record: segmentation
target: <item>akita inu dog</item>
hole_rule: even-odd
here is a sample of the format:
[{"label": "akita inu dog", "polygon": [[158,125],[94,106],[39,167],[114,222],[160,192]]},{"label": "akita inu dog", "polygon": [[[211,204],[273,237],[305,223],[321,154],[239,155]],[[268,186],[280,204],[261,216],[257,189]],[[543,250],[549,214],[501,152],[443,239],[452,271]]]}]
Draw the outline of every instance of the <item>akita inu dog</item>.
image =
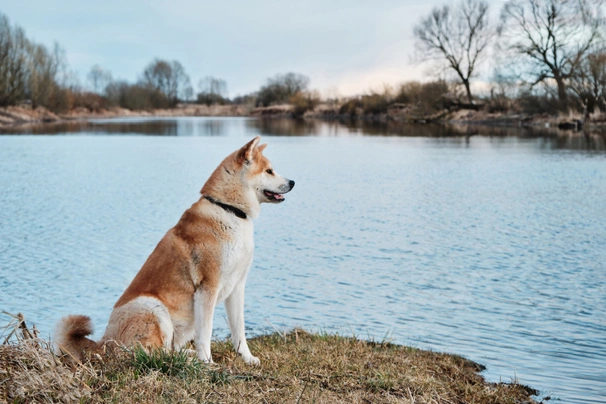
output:
[{"label": "akita inu dog", "polygon": [[114,306],[104,335],[98,343],[85,337],[93,332],[90,317],[74,315],[63,318],[58,324],[55,336],[55,350],[67,352],[81,361],[84,351],[98,351],[106,342],[113,341],[125,345],[139,343],[146,347],[163,347],[169,349],[178,349],[193,338],[198,358],[212,363],[211,342],[214,309],[217,303],[224,301],[226,308],[233,346],[246,363],[256,365],[260,363],[259,359],[252,355],[246,342],[244,318],[244,295],[246,278],[253,259],[253,219],[258,218],[261,202],[278,203],[284,201],[284,194],[293,189],[295,182],[277,174],[268,160],[262,153],[267,144],[258,145],[261,137],[257,137],[224,159],[212,174],[201,190],[202,197],[183,214],[177,225],[167,232]]}]

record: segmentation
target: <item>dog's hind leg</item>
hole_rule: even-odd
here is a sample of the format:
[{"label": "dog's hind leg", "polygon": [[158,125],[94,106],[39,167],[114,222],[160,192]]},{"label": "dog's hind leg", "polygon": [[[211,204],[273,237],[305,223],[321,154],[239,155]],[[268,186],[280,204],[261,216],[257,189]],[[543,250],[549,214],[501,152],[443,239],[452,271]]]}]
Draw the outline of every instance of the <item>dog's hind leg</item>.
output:
[{"label": "dog's hind leg", "polygon": [[195,345],[198,357],[203,361],[208,363],[212,363],[211,348],[211,341],[213,322],[213,316],[217,300],[218,291],[216,288],[210,289],[201,287],[194,293],[194,299]]},{"label": "dog's hind leg", "polygon": [[259,365],[260,361],[258,358],[252,355],[247,344],[245,333],[244,312],[244,288],[245,282],[240,282],[235,288],[230,296],[225,301],[225,303],[231,335],[232,342],[237,353],[241,354],[243,359],[247,364],[254,365]]}]

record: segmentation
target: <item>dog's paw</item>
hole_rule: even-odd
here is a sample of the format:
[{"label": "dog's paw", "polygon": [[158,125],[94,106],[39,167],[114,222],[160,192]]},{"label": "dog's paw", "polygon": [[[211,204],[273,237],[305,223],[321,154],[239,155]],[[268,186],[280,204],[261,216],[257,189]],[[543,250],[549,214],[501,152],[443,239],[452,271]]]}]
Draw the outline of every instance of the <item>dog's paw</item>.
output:
[{"label": "dog's paw", "polygon": [[252,355],[248,355],[250,356],[242,356],[243,360],[249,365],[255,366],[259,366],[260,365],[260,361],[259,358]]},{"label": "dog's paw", "polygon": [[180,351],[184,353],[189,357],[196,357],[197,359],[197,354],[196,350],[192,349],[188,349],[184,348]]},{"label": "dog's paw", "polygon": [[197,354],[198,360],[205,364],[214,364],[212,357],[207,357],[207,356],[203,354],[201,356],[198,352]]}]

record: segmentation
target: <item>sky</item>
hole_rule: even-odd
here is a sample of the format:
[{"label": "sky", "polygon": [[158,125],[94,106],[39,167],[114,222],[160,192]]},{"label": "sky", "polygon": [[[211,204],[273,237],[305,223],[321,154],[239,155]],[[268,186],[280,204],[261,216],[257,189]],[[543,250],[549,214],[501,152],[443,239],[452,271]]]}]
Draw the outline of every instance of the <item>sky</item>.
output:
[{"label": "sky", "polygon": [[115,79],[136,81],[146,65],[155,58],[178,60],[186,70],[196,91],[198,81],[207,75],[226,80],[230,98],[257,90],[276,73],[297,72],[310,77],[310,87],[319,90],[323,95],[344,96],[363,93],[382,87],[384,83],[394,85],[405,81],[424,79],[428,70],[413,63],[414,49],[413,26],[436,5],[445,4],[445,0],[289,0],[223,1],[187,0],[120,0],[89,1],[75,0],[0,0],[0,10],[12,23],[22,27],[30,39],[51,47],[55,40],[65,49],[70,70],[76,72],[82,84],[86,86],[86,75],[95,63],[110,71]]}]

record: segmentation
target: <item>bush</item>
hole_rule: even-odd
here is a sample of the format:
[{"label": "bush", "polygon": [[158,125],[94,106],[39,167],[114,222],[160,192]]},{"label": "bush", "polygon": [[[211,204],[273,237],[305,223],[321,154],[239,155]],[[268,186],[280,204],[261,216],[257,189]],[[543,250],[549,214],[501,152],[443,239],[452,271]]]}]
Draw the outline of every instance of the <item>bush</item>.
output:
[{"label": "bush", "polygon": [[74,104],[74,94],[71,90],[66,88],[62,88],[58,86],[54,86],[47,99],[45,105],[49,110],[55,113],[64,113],[68,112],[73,108]]},{"label": "bush", "polygon": [[485,101],[485,110],[490,113],[504,113],[510,111],[514,108],[514,102],[509,98],[503,95],[493,95]]},{"label": "bush", "polygon": [[429,115],[444,109],[449,102],[447,96],[449,93],[449,86],[444,80],[425,83],[413,82],[409,82],[402,84],[394,98],[394,102],[406,104],[410,104],[415,112],[421,115]]},{"label": "bush", "polygon": [[73,107],[78,108],[85,108],[92,112],[96,112],[100,110],[105,107],[107,103],[105,98],[96,93],[84,91],[82,92],[72,92],[73,100]]},{"label": "bush", "polygon": [[290,103],[293,107],[294,115],[298,117],[304,115],[308,111],[312,110],[318,105],[320,101],[320,97],[318,93],[314,91],[309,92],[299,92],[294,95],[289,99]]},{"label": "bush", "polygon": [[360,99],[358,98],[352,98],[344,103],[344,104],[340,106],[339,110],[339,114],[344,115],[348,115],[352,117],[356,116],[358,113],[358,109],[361,109],[363,105]]},{"label": "bush", "polygon": [[224,105],[229,103],[229,100],[225,98],[219,94],[216,94],[203,92],[197,94],[196,103],[200,104],[204,104],[208,106],[217,104],[220,105]]},{"label": "bush", "polygon": [[363,112],[366,114],[377,114],[386,113],[388,109],[390,102],[387,93],[382,94],[374,93],[374,94],[362,96],[361,101]]},{"label": "bush", "polygon": [[518,98],[518,102],[521,110],[525,113],[530,114],[544,114],[542,113],[554,114],[561,110],[561,103],[558,98],[546,92],[547,93],[541,95],[533,93],[528,90],[525,91],[521,92]]}]

